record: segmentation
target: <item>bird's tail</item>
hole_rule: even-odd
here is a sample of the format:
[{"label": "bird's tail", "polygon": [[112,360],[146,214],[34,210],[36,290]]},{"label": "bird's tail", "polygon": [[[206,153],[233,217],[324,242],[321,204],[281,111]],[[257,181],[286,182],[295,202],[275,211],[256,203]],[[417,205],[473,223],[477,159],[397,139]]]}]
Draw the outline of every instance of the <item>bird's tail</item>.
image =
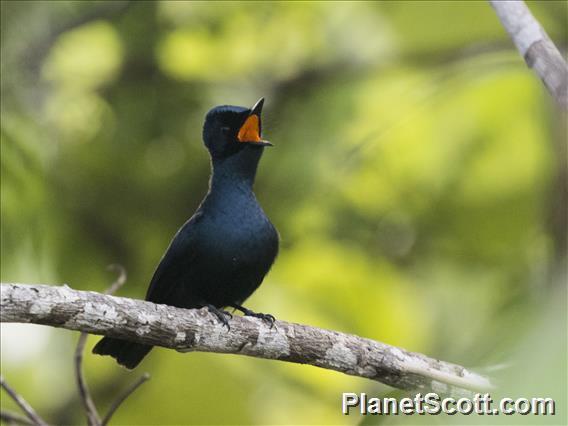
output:
[{"label": "bird's tail", "polygon": [[114,338],[105,337],[97,343],[93,349],[93,354],[104,355],[108,355],[116,359],[119,364],[129,369],[135,368],[150,351],[152,346],[127,341]]}]

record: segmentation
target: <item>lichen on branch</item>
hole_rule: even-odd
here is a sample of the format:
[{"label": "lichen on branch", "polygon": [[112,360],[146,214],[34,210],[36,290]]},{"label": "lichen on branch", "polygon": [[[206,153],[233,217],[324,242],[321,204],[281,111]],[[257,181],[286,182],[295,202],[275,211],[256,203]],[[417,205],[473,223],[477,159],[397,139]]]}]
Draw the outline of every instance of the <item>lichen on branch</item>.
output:
[{"label": "lichen on branch", "polygon": [[442,361],[362,337],[284,321],[276,321],[273,327],[258,318],[234,316],[230,323],[230,332],[206,309],[183,309],[149,302],[85,291],[74,290],[66,286],[14,284],[1,284],[0,321],[40,324],[113,337],[174,349],[181,352],[195,351],[234,354],[306,364],[378,381],[399,389],[435,390],[440,393],[459,394],[473,390],[483,391],[492,388],[489,379],[458,365]]}]

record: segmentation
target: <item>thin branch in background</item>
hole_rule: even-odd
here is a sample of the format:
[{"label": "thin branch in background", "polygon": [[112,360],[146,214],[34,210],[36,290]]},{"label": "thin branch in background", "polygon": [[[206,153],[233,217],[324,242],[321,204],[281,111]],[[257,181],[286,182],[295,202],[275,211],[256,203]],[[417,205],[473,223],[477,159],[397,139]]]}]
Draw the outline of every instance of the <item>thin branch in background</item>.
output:
[{"label": "thin branch in background", "polygon": [[81,333],[77,345],[75,352],[74,359],[76,381],[80,397],[86,413],[89,426],[100,426],[101,422],[100,417],[90,393],[84,377],[82,365],[84,349],[88,334],[86,333]]},{"label": "thin branch in background", "polygon": [[[505,1],[489,0],[492,6],[528,66],[532,68],[542,80],[549,91],[563,111],[554,118],[554,157],[556,170],[548,195],[549,201],[547,226],[549,235],[554,244],[554,256],[549,265],[548,283],[564,283],[565,279],[559,278],[565,276],[566,266],[567,237],[568,175],[568,169],[566,135],[566,110],[568,110],[568,65],[543,28],[533,16],[527,6],[521,1]],[[566,40],[562,48],[566,48]]]},{"label": "thin branch in background", "polygon": [[116,279],[111,285],[104,293],[105,294],[112,295],[116,293],[125,283],[127,279],[127,275],[126,270],[122,265],[118,264],[112,264],[107,267],[108,271],[113,271],[118,273],[118,277]]},{"label": "thin branch in background", "polygon": [[489,0],[503,26],[509,34],[513,42],[529,67],[535,71],[562,109],[568,110],[568,67],[564,59],[545,31],[532,14],[524,2],[520,0],[511,1]]},{"label": "thin branch in background", "polygon": [[141,377],[128,388],[113,402],[108,412],[102,421],[102,426],[106,426],[109,422],[116,411],[127,398],[139,387],[143,384],[150,379],[149,373],[144,373]]},{"label": "thin branch in background", "polygon": [[10,412],[12,411],[2,410],[0,413],[0,420],[1,420],[9,425],[17,424],[15,425],[33,426],[34,424],[28,418],[16,413]]},{"label": "thin branch in background", "polygon": [[[137,389],[143,384],[150,379],[150,374],[146,372],[120,395],[117,398],[112,404],[102,421],[102,426],[106,426],[116,411],[127,398]],[[107,269],[118,272],[118,276],[114,283],[105,291],[105,294],[112,295],[125,284],[127,277],[126,269],[122,265],[116,264],[111,264]]]},{"label": "thin branch in background", "polygon": [[3,376],[0,374],[0,384],[2,387],[16,403],[22,410],[30,420],[33,425],[43,426],[47,426],[47,422],[44,421],[29,404],[26,400],[7,384]]},{"label": "thin branch in background", "polygon": [[[98,426],[102,425],[100,417],[85,380],[82,367],[83,361],[84,350],[88,334],[86,333],[81,333],[77,345],[75,352],[74,360],[76,381],[80,397],[86,413],[89,426]],[[120,289],[126,281],[127,277],[126,271],[123,266],[117,264],[113,264],[108,267],[109,270],[118,271],[118,277],[105,292],[105,294],[111,295]]]}]

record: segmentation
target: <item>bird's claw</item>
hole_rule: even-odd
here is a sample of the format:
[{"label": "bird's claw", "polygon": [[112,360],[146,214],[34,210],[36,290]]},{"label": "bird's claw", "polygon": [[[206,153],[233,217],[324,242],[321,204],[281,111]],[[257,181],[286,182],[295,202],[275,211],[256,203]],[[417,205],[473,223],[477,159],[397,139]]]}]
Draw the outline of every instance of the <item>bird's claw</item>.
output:
[{"label": "bird's claw", "polygon": [[250,316],[258,318],[268,323],[269,324],[271,329],[274,327],[274,324],[276,320],[274,316],[270,314],[258,313],[252,312],[252,310],[249,314],[245,313],[245,316]]},{"label": "bird's claw", "polygon": [[233,315],[231,313],[224,310],[218,308],[212,305],[206,305],[206,306],[210,313],[213,313],[219,320],[222,324],[224,326],[226,326],[228,331],[230,331],[229,319],[232,319]]},{"label": "bird's claw", "polygon": [[272,329],[276,320],[274,316],[270,314],[258,313],[257,313],[242,306],[238,305],[234,304],[236,305],[230,305],[234,308],[240,311],[245,315],[243,316],[248,316],[258,318],[270,324],[270,328]]}]

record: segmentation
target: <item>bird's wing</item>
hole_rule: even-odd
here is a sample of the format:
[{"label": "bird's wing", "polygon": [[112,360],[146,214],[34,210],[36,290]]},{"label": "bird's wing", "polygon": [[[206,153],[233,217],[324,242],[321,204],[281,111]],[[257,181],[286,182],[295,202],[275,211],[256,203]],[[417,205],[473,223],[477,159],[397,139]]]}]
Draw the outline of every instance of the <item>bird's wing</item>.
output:
[{"label": "bird's wing", "polygon": [[176,289],[180,289],[184,285],[186,277],[196,256],[200,246],[197,242],[198,224],[202,216],[202,212],[198,212],[184,224],[176,234],[173,239],[155,271],[146,295],[146,300],[156,303],[174,304]]}]

